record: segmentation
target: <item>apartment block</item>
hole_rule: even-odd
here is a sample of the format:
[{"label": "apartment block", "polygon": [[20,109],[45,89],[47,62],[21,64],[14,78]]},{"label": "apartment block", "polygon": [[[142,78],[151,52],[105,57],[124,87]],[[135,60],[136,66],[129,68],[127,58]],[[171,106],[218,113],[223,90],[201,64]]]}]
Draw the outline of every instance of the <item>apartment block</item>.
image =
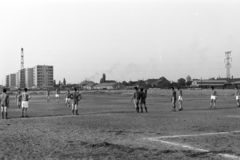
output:
[{"label": "apartment block", "polygon": [[25,71],[25,84],[27,88],[29,88],[33,87],[33,68],[26,68]]},{"label": "apartment block", "polygon": [[22,69],[18,71],[16,77],[17,77],[16,80],[16,86],[19,88],[25,88],[26,87],[25,82],[25,69]]},{"label": "apartment block", "polygon": [[10,74],[9,77],[9,87],[16,87],[16,74]]},{"label": "apartment block", "polygon": [[7,75],[5,81],[5,87],[9,87],[9,75]]},{"label": "apartment block", "polygon": [[53,83],[53,66],[43,65],[38,65],[34,67],[33,68],[33,84],[35,87],[44,88],[52,87],[54,86]]}]

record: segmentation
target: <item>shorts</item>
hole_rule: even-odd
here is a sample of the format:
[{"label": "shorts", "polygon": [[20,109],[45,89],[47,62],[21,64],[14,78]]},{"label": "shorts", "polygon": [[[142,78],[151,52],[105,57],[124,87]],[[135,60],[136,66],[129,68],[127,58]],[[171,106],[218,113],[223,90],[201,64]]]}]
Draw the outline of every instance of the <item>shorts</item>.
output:
[{"label": "shorts", "polygon": [[236,96],[236,100],[239,100],[240,98],[239,96]]},{"label": "shorts", "polygon": [[145,99],[141,99],[140,104],[146,104],[146,100]]},{"label": "shorts", "polygon": [[1,112],[7,112],[7,107],[3,106],[1,106]]},{"label": "shorts", "polygon": [[211,95],[211,100],[216,100],[217,98],[217,96]]},{"label": "shorts", "polygon": [[72,103],[72,105],[78,105],[78,100],[73,100]]},{"label": "shorts", "polygon": [[56,94],[55,97],[58,98],[59,96],[59,94]]},{"label": "shorts", "polygon": [[28,108],[29,106],[29,102],[27,101],[22,101],[22,108]]},{"label": "shorts", "polygon": [[70,98],[66,98],[65,101],[66,103],[70,101]]},{"label": "shorts", "polygon": [[183,100],[182,96],[179,96],[178,100],[180,101],[184,101]]},{"label": "shorts", "polygon": [[78,103],[72,103],[72,110],[78,110]]}]

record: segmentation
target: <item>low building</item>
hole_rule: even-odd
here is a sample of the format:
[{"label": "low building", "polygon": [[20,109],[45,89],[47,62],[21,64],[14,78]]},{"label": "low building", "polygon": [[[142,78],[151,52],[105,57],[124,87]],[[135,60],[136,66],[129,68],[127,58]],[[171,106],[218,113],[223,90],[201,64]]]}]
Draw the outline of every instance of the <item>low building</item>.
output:
[{"label": "low building", "polygon": [[140,80],[136,82],[134,86],[137,86],[139,88],[147,88],[146,82],[142,80]]},{"label": "low building", "polygon": [[240,81],[236,81],[231,83],[232,84],[235,86],[240,86]]},{"label": "low building", "polygon": [[229,84],[227,80],[193,80],[193,83],[192,81],[191,87],[199,87],[208,88],[212,86],[217,87],[224,87],[228,84]]},{"label": "low building", "polygon": [[133,89],[137,86],[126,86],[125,88],[128,90],[135,90]]},{"label": "low building", "polygon": [[236,78],[228,80],[231,82],[229,83],[234,83],[232,84],[240,82],[240,78]]},{"label": "low building", "polygon": [[79,85],[79,86],[83,88],[84,86],[88,85],[97,84],[95,82],[87,80],[82,81]]},{"label": "low building", "polygon": [[108,90],[119,89],[123,89],[124,87],[122,84],[118,83],[102,83],[98,84],[94,86],[93,85],[93,89],[98,90]]},{"label": "low building", "polygon": [[95,83],[91,83],[93,84],[87,84],[82,87],[82,88],[86,90],[90,90],[94,89],[94,86],[98,84]]}]

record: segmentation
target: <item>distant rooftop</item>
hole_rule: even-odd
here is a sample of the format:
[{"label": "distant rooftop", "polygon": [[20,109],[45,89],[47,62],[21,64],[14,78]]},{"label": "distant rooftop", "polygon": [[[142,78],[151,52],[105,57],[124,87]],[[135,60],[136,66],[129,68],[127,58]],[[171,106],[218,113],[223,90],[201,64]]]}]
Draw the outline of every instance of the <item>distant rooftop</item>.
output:
[{"label": "distant rooftop", "polygon": [[113,86],[117,84],[116,82],[114,83],[101,83],[96,85],[96,87],[100,87],[109,86]]}]

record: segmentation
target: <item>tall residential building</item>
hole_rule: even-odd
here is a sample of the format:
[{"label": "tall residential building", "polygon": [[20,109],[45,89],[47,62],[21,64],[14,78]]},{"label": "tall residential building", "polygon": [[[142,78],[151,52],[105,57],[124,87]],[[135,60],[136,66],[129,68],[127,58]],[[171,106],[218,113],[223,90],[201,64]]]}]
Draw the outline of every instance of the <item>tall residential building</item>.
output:
[{"label": "tall residential building", "polygon": [[9,87],[9,75],[7,75],[5,81],[5,87]]},{"label": "tall residential building", "polygon": [[36,87],[51,87],[55,86],[53,84],[53,66],[42,65],[38,65],[33,68],[33,85]]},{"label": "tall residential building", "polygon": [[10,74],[9,77],[9,87],[16,87],[16,74]]},{"label": "tall residential building", "polygon": [[16,85],[19,89],[20,88],[25,88],[26,87],[25,82],[25,69],[22,69],[17,72],[17,76],[16,80],[17,78]]},{"label": "tall residential building", "polygon": [[17,75],[15,77],[16,87],[18,87],[18,72],[14,74]]},{"label": "tall residential building", "polygon": [[27,88],[29,88],[33,87],[33,68],[26,68],[25,71],[25,84]]}]

